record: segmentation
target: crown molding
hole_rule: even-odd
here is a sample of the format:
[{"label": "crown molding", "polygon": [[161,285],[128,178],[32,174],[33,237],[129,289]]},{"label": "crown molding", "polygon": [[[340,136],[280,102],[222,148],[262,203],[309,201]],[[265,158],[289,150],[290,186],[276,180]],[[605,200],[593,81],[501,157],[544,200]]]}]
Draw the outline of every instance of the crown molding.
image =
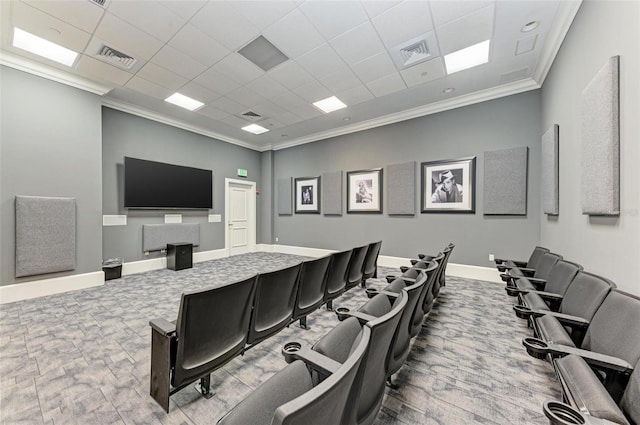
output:
[{"label": "crown molding", "polygon": [[558,10],[556,14],[555,23],[547,35],[547,41],[544,46],[537,65],[532,74],[532,78],[542,86],[559,50],[582,3],[582,0],[572,0],[559,2]]},{"label": "crown molding", "polygon": [[[262,151],[261,148],[249,143],[213,132],[200,127],[194,126],[186,123],[146,109],[124,102],[110,98],[103,98],[102,105],[107,107],[168,125],[225,142],[253,150]],[[263,150],[269,150],[269,148]]]},{"label": "crown molding", "polygon": [[273,145],[272,150],[280,150],[333,137],[349,134],[420,117],[479,103],[540,88],[541,87],[534,79],[529,78],[500,86],[460,96],[444,101],[429,104],[399,112],[390,114],[380,117],[331,130],[317,133],[290,141],[285,142]]},{"label": "crown molding", "polygon": [[107,86],[56,68],[42,64],[9,52],[5,50],[0,50],[0,64],[12,68],[53,81],[60,83],[89,92],[102,96],[112,90],[112,87]]}]

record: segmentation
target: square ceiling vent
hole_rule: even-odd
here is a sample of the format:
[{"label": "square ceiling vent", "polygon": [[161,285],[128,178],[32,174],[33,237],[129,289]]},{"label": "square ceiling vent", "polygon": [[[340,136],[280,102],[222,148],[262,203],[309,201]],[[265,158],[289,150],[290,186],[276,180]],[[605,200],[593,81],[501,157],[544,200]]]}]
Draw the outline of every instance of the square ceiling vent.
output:
[{"label": "square ceiling vent", "polygon": [[407,41],[391,49],[390,53],[394,62],[399,70],[406,69],[418,64],[434,58],[440,55],[434,31],[433,31]]},{"label": "square ceiling vent", "polygon": [[237,52],[266,72],[278,65],[290,59],[263,36],[260,36],[251,42]]}]

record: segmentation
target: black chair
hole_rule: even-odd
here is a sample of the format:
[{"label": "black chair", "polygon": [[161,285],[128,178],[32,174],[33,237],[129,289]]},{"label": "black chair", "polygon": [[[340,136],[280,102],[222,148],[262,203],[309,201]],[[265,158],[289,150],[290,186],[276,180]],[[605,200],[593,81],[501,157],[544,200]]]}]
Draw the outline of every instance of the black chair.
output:
[{"label": "black chair", "polygon": [[306,329],[307,325],[306,319],[307,315],[322,305],[326,289],[327,277],[327,273],[331,260],[331,256],[326,256],[318,259],[306,261],[302,263],[299,278],[297,299],[292,318],[293,321],[299,320],[300,326]]},{"label": "black chair", "polygon": [[381,247],[382,241],[377,241],[369,244],[364,261],[363,268],[363,276],[361,284],[362,287],[366,287],[366,280],[370,278],[377,278],[377,261],[378,257]]},{"label": "black chair", "polygon": [[149,322],[152,329],[150,394],[168,413],[169,409],[169,396],[200,378],[200,393],[207,398],[213,395],[210,390],[210,373],[230,361],[244,349],[247,338],[255,289],[256,275],[242,281],[207,290],[182,294],[178,316],[175,324],[163,319],[154,319]]},{"label": "black chair", "polygon": [[340,296],[346,289],[347,276],[349,265],[353,249],[331,254],[331,259],[327,275],[327,280],[323,299],[323,303],[327,305],[328,310],[332,310],[332,301]]},{"label": "black chair", "polygon": [[347,275],[346,290],[348,290],[354,287],[359,285],[363,280],[363,267],[365,258],[369,245],[364,245],[364,246],[353,248],[353,252],[350,260],[349,267]]},{"label": "black chair", "polygon": [[[452,244],[450,244],[443,249],[441,253],[445,255],[441,261],[441,266],[438,271],[438,274],[434,282],[432,290],[434,299],[438,299],[441,287],[445,286],[446,282],[445,276],[449,258],[452,252],[453,248]],[[424,257],[424,260],[430,260],[435,257]]]},{"label": "black chair", "polygon": [[[563,387],[564,398],[569,404],[551,401],[544,403],[543,410],[552,425],[582,424],[595,425],[617,424],[621,425],[640,424],[640,360],[635,366],[621,400],[618,404],[606,390],[597,375],[582,358],[573,353],[557,361],[557,365],[564,378],[561,382]],[[569,369],[574,376],[567,380]]]},{"label": "black chair", "polygon": [[512,288],[516,287],[516,280],[522,277],[527,277],[533,284],[545,284],[548,275],[556,262],[563,259],[563,257],[557,254],[551,253],[544,253],[540,259],[535,270],[524,268],[520,268],[516,267],[511,269],[506,273],[501,274],[500,276],[506,283],[506,289],[508,293],[511,287]]},{"label": "black chair", "polygon": [[538,308],[546,304],[553,311],[557,311],[567,290],[578,273],[584,269],[578,264],[564,260],[559,260],[553,267],[549,274],[545,283],[536,285],[528,279],[524,277],[517,280],[515,288],[507,292],[511,295],[517,294],[518,298],[519,304],[534,308]]},{"label": "black chair", "polygon": [[536,298],[534,294],[527,298],[530,305],[524,306],[514,306],[517,315],[522,318],[528,318],[534,330],[535,336],[544,340],[569,345],[580,345],[590,322],[606,297],[615,286],[613,282],[600,276],[586,272],[579,271],[566,292],[556,313],[551,310],[541,297]]},{"label": "black chair", "polygon": [[[348,397],[370,342],[370,328],[361,327],[355,319],[358,330],[357,336],[349,347],[351,351],[342,364],[314,352],[309,355],[309,350],[296,352],[292,354],[296,359],[261,385],[218,421],[219,425],[280,425],[307,424],[312,425],[339,424],[344,415]],[[315,380],[312,371],[322,374],[333,365],[330,375],[321,381]],[[344,326],[348,327],[348,323],[342,322],[330,332],[342,333]]]},{"label": "black chair", "polygon": [[523,343],[530,355],[541,358],[547,357],[551,359],[561,382],[569,380],[574,382],[578,392],[573,391],[574,396],[589,398],[590,388],[586,388],[579,381],[582,374],[576,361],[561,359],[571,354],[576,354],[595,370],[607,391],[617,404],[620,400],[629,380],[629,376],[640,359],[640,334],[636,325],[640,322],[640,298],[613,288],[592,317],[580,348],[571,341],[552,339],[545,341],[533,338],[524,338]]},{"label": "black chair", "polygon": [[551,252],[547,248],[536,246],[527,261],[520,260],[506,259],[500,259],[498,258],[494,259],[496,266],[501,273],[505,272],[505,271],[514,267],[520,267],[527,268],[535,270],[538,262],[544,253]]},{"label": "black chair", "polygon": [[431,310],[433,303],[432,288],[437,276],[437,271],[440,266],[436,258],[430,261],[429,262],[426,268],[423,272],[427,275],[427,279],[418,299],[414,313],[410,331],[410,334],[412,338],[418,335],[423,325],[425,317]]},{"label": "black chair", "polygon": [[295,305],[299,272],[301,268],[301,263],[283,269],[257,275],[256,289],[247,342],[248,345],[253,345],[267,338],[285,328],[291,321]]},{"label": "black chair", "polygon": [[[406,293],[402,293],[391,306],[387,296],[383,294],[377,295],[366,303],[367,309],[380,313],[387,309],[386,313],[377,317],[357,311],[343,313],[343,318],[347,316],[353,329],[350,337],[343,335],[328,335],[313,346],[313,350],[340,362],[348,355],[351,338],[355,337],[358,326],[368,326],[371,330],[371,341],[369,347],[351,390],[345,415],[340,423],[346,425],[369,425],[375,420],[381,406],[385,392],[386,371],[385,364],[392,339],[408,299]],[[357,322],[351,319],[357,317]]]}]

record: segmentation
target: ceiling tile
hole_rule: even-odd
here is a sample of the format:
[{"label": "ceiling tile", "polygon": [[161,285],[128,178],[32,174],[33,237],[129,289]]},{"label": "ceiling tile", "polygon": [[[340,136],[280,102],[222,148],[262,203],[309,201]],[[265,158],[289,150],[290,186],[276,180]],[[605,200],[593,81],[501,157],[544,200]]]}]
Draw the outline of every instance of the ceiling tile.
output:
[{"label": "ceiling tile", "polygon": [[241,128],[251,124],[251,122],[244,120],[233,115],[229,115],[226,117],[219,120],[230,125],[233,127],[237,128]]},{"label": "ceiling tile", "polygon": [[323,85],[317,81],[313,81],[297,88],[296,87],[295,93],[304,100],[309,103],[313,103],[327,98],[333,95],[333,92],[328,89]]},{"label": "ceiling tile", "polygon": [[224,75],[210,68],[194,79],[195,82],[213,91],[223,95],[228,93],[241,86],[240,85]]},{"label": "ceiling tile", "polygon": [[360,3],[356,1],[307,1],[300,6],[300,9],[321,34],[328,40],[330,40],[356,26],[368,20],[368,16]]},{"label": "ceiling tile", "polygon": [[23,2],[41,10],[88,33],[93,33],[101,18],[105,10],[90,1],[64,0],[51,1],[37,0],[23,0]]},{"label": "ceiling tile", "polygon": [[267,74],[271,77],[285,87],[289,89],[294,89],[304,84],[311,82],[315,80],[310,74],[295,61],[289,61],[271,70]]},{"label": "ceiling tile", "polygon": [[285,112],[281,114],[279,114],[274,116],[275,119],[282,123],[286,126],[292,125],[302,121],[303,119],[294,114],[290,112]]},{"label": "ceiling tile", "polygon": [[246,85],[247,88],[254,91],[262,96],[266,98],[271,98],[279,95],[284,93],[288,91],[288,89],[279,83],[273,78],[267,74],[263,74],[263,75],[254,80]]},{"label": "ceiling tile", "polygon": [[235,90],[227,94],[226,97],[249,108],[266,100],[265,98],[261,96],[247,88],[243,87],[240,87]]},{"label": "ceiling tile", "polygon": [[306,103],[302,103],[292,110],[293,113],[305,119],[312,119],[325,114],[310,104]]},{"label": "ceiling tile", "polygon": [[194,82],[189,82],[180,88],[179,92],[184,95],[192,98],[207,104],[221,97],[222,95],[206,88]]},{"label": "ceiling tile", "polygon": [[94,35],[103,40],[116,49],[121,49],[133,55],[143,59],[148,60],[159,51],[163,44],[161,41],[136,28],[112,14],[106,12]]},{"label": "ceiling tile", "polygon": [[406,88],[406,86],[399,74],[392,74],[366,84],[368,88],[375,97],[380,97],[402,90]]},{"label": "ceiling tile", "polygon": [[387,0],[361,0],[362,4],[366,11],[370,19],[375,17],[401,2],[400,0],[395,1]]},{"label": "ceiling tile", "polygon": [[495,4],[495,0],[459,0],[455,1],[447,0],[431,0],[430,4],[433,21],[436,28],[450,22],[458,19],[472,12],[489,5]]},{"label": "ceiling tile", "polygon": [[[13,5],[13,25],[21,29],[79,53],[83,52],[91,36],[90,34],[75,27],[42,11],[20,2],[15,2]],[[13,32],[10,30],[11,36],[9,37],[13,38]]]},{"label": "ceiling tile", "polygon": [[286,55],[291,58],[294,59],[323,44],[325,40],[317,30],[298,9],[294,10],[268,28],[264,32],[264,36]]},{"label": "ceiling tile", "polygon": [[251,107],[251,110],[265,117],[274,117],[277,115],[285,114],[287,111],[282,108],[274,103],[268,100],[264,99],[262,102]]},{"label": "ceiling tile", "polygon": [[372,19],[373,24],[384,44],[389,48],[394,47],[431,30],[433,26],[431,19],[429,7],[429,3],[425,1],[415,1],[407,0],[391,8],[383,13]]},{"label": "ceiling tile", "polygon": [[86,55],[82,55],[76,65],[76,70],[82,73],[100,78],[104,80],[115,84],[121,86],[125,85],[134,75],[130,73],[110,65]]},{"label": "ceiling tile", "polygon": [[197,76],[207,69],[207,66],[203,65],[174,47],[166,45],[153,57],[152,62],[180,75],[190,80]]},{"label": "ceiling tile", "polygon": [[439,41],[440,51],[441,55],[445,55],[476,44],[492,38],[493,28],[494,6],[490,5],[440,27],[436,28],[436,33]]},{"label": "ceiling tile", "polygon": [[234,0],[232,4],[234,8],[253,24],[258,30],[263,30],[285,16],[294,9],[296,8],[296,4],[292,1],[256,1]]},{"label": "ceiling tile", "polygon": [[197,110],[197,113],[204,115],[215,120],[220,120],[230,115],[230,114],[215,107],[208,105]]},{"label": "ceiling tile", "polygon": [[259,35],[259,30],[246,18],[242,15],[232,6],[231,2],[211,1],[204,6],[191,20],[190,22],[204,32],[215,39],[233,52]]},{"label": "ceiling tile", "polygon": [[141,68],[136,75],[146,80],[175,91],[182,86],[189,80],[176,74],[151,62],[149,62]]},{"label": "ceiling tile", "polygon": [[337,70],[329,74],[324,78],[320,82],[329,89],[335,92],[343,91],[357,86],[362,84],[357,76],[353,72],[350,68],[346,67]]},{"label": "ceiling tile", "polygon": [[391,74],[397,74],[397,70],[395,66],[386,51],[350,66],[357,76],[365,83],[372,81]]},{"label": "ceiling tile", "polygon": [[212,66],[230,53],[230,50],[207,35],[194,26],[188,24],[183,27],[169,42],[168,44],[188,55],[197,61],[208,66]]},{"label": "ceiling tile", "polygon": [[264,74],[264,71],[238,53],[232,53],[213,66],[213,69],[232,79],[242,85],[246,84]]},{"label": "ceiling tile", "polygon": [[111,0],[109,6],[109,12],[136,27],[158,39],[167,42],[186,22],[186,20],[158,2],[148,0],[144,1],[118,0]]},{"label": "ceiling tile", "polygon": [[208,0],[160,0],[159,3],[166,7],[182,18],[188,20],[192,18],[195,14],[199,10],[206,4]]},{"label": "ceiling tile", "polygon": [[351,65],[372,56],[385,50],[384,46],[380,40],[374,28],[370,22],[366,22],[351,30],[341,35],[330,41],[330,44],[346,63]]},{"label": "ceiling tile", "polygon": [[173,93],[173,91],[169,89],[134,75],[125,85],[125,87],[158,99],[163,100],[165,99]]},{"label": "ceiling tile", "polygon": [[226,97],[222,97],[215,100],[208,105],[221,110],[230,114],[236,114],[245,111],[246,107]]},{"label": "ceiling tile", "polygon": [[306,69],[310,74],[319,79],[334,71],[334,70],[346,67],[346,63],[339,57],[329,44],[323,44],[323,45],[296,59],[296,62]]},{"label": "ceiling tile", "polygon": [[375,98],[365,85],[360,84],[360,85],[344,91],[338,93],[337,97],[349,106],[355,105]]},{"label": "ceiling tile", "polygon": [[446,75],[442,58],[437,58],[424,62],[401,71],[400,72],[407,86],[412,87],[418,85],[444,77]]}]

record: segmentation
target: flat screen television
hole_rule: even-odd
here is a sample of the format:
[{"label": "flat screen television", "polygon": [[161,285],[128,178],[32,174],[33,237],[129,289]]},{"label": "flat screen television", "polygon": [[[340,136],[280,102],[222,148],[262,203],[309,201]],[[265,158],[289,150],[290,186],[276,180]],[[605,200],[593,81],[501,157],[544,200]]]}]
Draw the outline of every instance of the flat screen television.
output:
[{"label": "flat screen television", "polygon": [[128,157],[124,157],[124,207],[136,209],[212,209],[212,171],[208,170],[170,164]]}]

